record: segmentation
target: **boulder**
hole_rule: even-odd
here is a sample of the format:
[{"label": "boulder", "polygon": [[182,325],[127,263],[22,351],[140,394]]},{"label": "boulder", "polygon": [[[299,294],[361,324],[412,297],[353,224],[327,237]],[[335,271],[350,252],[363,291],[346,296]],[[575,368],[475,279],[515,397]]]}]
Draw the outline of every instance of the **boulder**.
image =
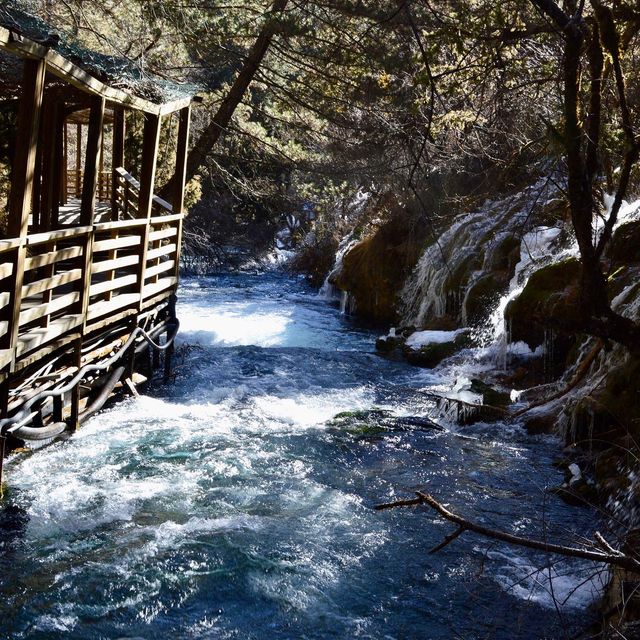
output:
[{"label": "boulder", "polygon": [[[545,333],[552,328],[560,334],[565,333],[569,335],[575,334],[577,328],[581,326],[579,298],[579,284],[581,273],[581,266],[578,260],[572,258],[564,261],[548,265],[533,273],[521,294],[514,300],[510,302],[505,311],[505,318],[510,329],[510,340],[514,342],[523,341],[533,350],[545,342]],[[569,344],[558,344],[558,352],[565,357],[575,341],[571,340]]]},{"label": "boulder", "polygon": [[424,224],[416,224],[415,216],[403,210],[393,202],[387,205],[392,211],[391,216],[366,236],[345,254],[341,269],[333,278],[333,284],[343,291],[348,291],[354,299],[358,317],[379,324],[393,324],[397,319],[396,305],[398,293],[402,289],[405,279],[417,262],[425,247],[427,232]]},{"label": "boulder", "polygon": [[434,334],[441,333],[450,335],[450,339],[445,340],[435,339],[431,341],[427,341],[414,347],[409,339],[403,349],[403,353],[407,361],[411,364],[422,367],[429,368],[434,368],[445,359],[455,354],[464,348],[471,346],[471,336],[469,331],[465,330],[460,330],[453,332],[425,332]]}]

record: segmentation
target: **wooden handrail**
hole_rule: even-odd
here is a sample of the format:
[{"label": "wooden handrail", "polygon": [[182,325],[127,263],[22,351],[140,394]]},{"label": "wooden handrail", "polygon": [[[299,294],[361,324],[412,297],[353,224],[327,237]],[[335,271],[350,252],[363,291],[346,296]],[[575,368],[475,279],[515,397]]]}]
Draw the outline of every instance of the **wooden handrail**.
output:
[{"label": "wooden handrail", "polygon": [[[136,179],[122,167],[117,167],[114,171],[119,178],[120,178],[137,192],[140,190],[140,182]],[[171,204],[162,198],[154,194],[151,201],[156,205],[170,213],[173,213],[173,208]]]}]

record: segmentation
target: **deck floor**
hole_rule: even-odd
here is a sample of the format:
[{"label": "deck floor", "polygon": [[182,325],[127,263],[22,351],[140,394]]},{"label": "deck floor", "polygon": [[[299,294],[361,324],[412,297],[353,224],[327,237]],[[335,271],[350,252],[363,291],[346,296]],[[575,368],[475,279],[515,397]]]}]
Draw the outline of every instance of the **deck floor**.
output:
[{"label": "deck floor", "polygon": [[[58,220],[61,225],[71,225],[78,224],[80,219],[80,213],[81,203],[80,199],[75,198],[69,200],[67,204],[60,206]],[[96,223],[109,221],[111,218],[111,204],[107,202],[96,202],[96,207],[94,219]]]}]

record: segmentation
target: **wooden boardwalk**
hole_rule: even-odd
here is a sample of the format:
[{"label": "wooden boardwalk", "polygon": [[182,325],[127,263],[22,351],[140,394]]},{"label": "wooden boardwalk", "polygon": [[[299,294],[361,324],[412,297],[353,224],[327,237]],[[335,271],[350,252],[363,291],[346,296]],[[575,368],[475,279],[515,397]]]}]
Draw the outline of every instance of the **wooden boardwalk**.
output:
[{"label": "wooden boardwalk", "polygon": [[[0,239],[0,477],[5,444],[18,445],[27,440],[45,440],[78,426],[82,419],[99,409],[120,380],[130,385],[137,369],[149,376],[164,350],[166,371],[170,368],[172,340],[177,328],[175,293],[178,282],[191,97],[159,105],[106,85],[51,49],[0,26],[0,54],[18,57],[23,67],[15,135],[16,145],[8,210],[7,237]],[[153,194],[163,120],[172,114],[176,144],[170,203]],[[138,110],[143,122],[139,181],[124,169],[126,113]],[[110,158],[105,158],[105,131],[111,133]]]}]

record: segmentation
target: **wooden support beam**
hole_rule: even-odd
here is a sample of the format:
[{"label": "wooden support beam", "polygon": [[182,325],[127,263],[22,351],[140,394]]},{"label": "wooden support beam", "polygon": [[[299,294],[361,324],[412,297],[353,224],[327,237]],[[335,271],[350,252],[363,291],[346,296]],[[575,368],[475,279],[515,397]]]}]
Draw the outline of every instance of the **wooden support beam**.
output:
[{"label": "wooden support beam", "polygon": [[16,139],[17,143],[12,175],[12,185],[9,204],[8,237],[23,237],[27,235],[28,221],[31,203],[35,165],[35,161],[43,97],[45,69],[44,61],[24,60],[23,88],[18,118]]},{"label": "wooden support beam", "polygon": [[139,208],[138,218],[150,218],[153,201],[153,193],[155,181],[160,136],[161,120],[160,116],[152,116],[145,113],[143,136],[143,142],[142,163],[140,181]]},{"label": "wooden support beam", "polygon": [[60,119],[60,106],[58,102],[53,100],[48,96],[44,103],[40,138],[42,142],[42,181],[38,231],[43,232],[52,230],[52,219],[58,216],[53,214],[57,209],[57,202],[59,195],[59,170],[58,166],[59,158],[58,148],[59,144],[58,135],[58,126]]},{"label": "wooden support beam", "polygon": [[103,140],[103,129],[105,106],[104,98],[94,97],[92,101],[86,151],[80,220],[80,225],[92,225],[94,221],[96,195],[98,182],[100,157]]},{"label": "wooden support beam", "polygon": [[[187,106],[179,112],[179,125],[177,146],[176,169],[173,182],[174,186],[173,203],[173,213],[184,214],[184,199],[189,141],[191,107]],[[177,229],[174,277],[179,278],[180,259],[183,227],[183,220],[178,220]]]},{"label": "wooden support beam", "polygon": [[61,171],[61,193],[60,204],[66,205],[68,201],[68,127],[65,118],[64,111],[62,115],[63,139],[63,149]]},{"label": "wooden support beam", "polygon": [[149,248],[150,220],[152,211],[154,186],[161,127],[161,117],[145,115],[142,162],[138,208],[138,217],[147,219],[147,224],[144,229],[142,236],[139,255],[140,259],[138,267],[138,290],[140,295],[138,311],[142,308],[143,302],[147,256]]},{"label": "wooden support beam", "polygon": [[82,155],[82,124],[78,123],[76,126],[76,153],[75,168],[76,172],[75,189],[75,196],[80,198],[82,185],[81,177]]},{"label": "wooden support beam", "polygon": [[118,220],[117,188],[118,182],[118,175],[115,169],[124,167],[125,127],[125,114],[124,109],[116,109],[114,113],[112,152],[112,192],[111,196],[112,210],[112,221]]},{"label": "wooden support beam", "polygon": [[188,106],[179,112],[179,123],[176,160],[176,165],[173,183],[174,187],[174,191],[172,204],[174,213],[183,213],[184,205],[185,182],[188,151],[190,120],[190,107]]},{"label": "wooden support beam", "polygon": [[[26,238],[28,230],[28,221],[32,198],[38,136],[40,125],[44,88],[45,68],[44,61],[24,60],[23,91],[20,104],[17,129],[17,145],[12,178],[12,185],[9,203],[8,236],[13,237]],[[12,251],[12,275],[8,284],[10,299],[7,309],[8,313],[8,330],[0,340],[0,348],[11,349],[12,358],[11,368],[15,368],[15,357],[18,338],[26,253],[26,246],[24,242]]]}]

